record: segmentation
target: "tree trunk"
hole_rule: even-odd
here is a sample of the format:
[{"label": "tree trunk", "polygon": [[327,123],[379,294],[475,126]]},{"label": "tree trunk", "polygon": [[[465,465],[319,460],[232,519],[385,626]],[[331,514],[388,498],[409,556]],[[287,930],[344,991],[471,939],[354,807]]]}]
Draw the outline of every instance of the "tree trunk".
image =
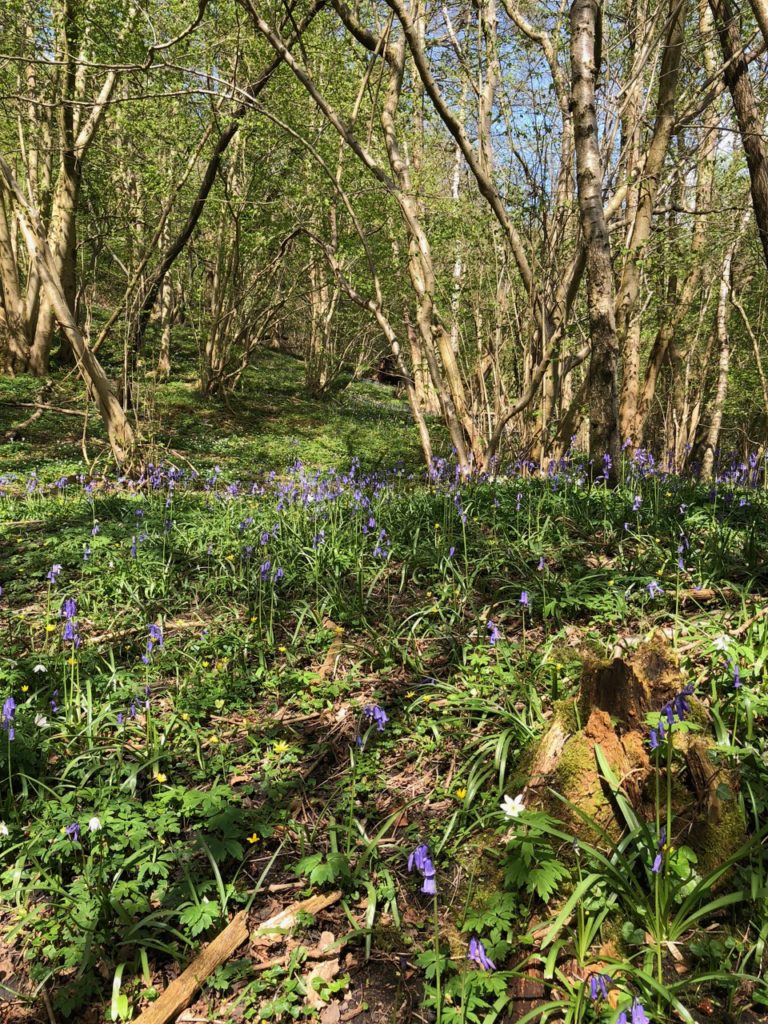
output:
[{"label": "tree trunk", "polygon": [[669,28],[666,36],[659,80],[656,115],[653,132],[647,152],[644,173],[637,191],[637,203],[628,240],[628,257],[624,267],[616,298],[617,334],[622,354],[623,368],[620,402],[620,427],[622,439],[637,438],[640,377],[640,348],[641,332],[636,310],[641,281],[641,260],[651,232],[655,201],[675,119],[675,100],[682,50],[686,3],[679,0],[669,0]]},{"label": "tree trunk", "polygon": [[704,452],[702,461],[701,476],[703,480],[709,480],[712,476],[715,453],[718,445],[727,390],[730,361],[730,339],[728,325],[729,297],[731,284],[731,270],[735,245],[728,250],[722,264],[716,317],[716,331],[719,349],[718,375],[715,394],[711,408],[710,424],[707,432]]},{"label": "tree trunk", "polygon": [[723,77],[732,99],[749,170],[753,209],[765,261],[768,267],[768,159],[763,138],[763,122],[749,75],[748,66],[741,40],[738,17],[729,0],[709,0],[721,46],[725,66]]},{"label": "tree trunk", "polygon": [[0,173],[16,204],[16,215],[31,261],[35,266],[43,287],[44,295],[72,348],[81,375],[96,403],[107,433],[111,449],[118,464],[123,465],[130,462],[134,452],[135,442],[133,431],[114,393],[103,369],[78,328],[65,296],[63,286],[57,272],[57,265],[48,247],[38,213],[27,201],[6,161],[0,156]]},{"label": "tree trunk", "polygon": [[588,307],[592,347],[588,375],[588,393],[590,432],[590,457],[595,460],[610,456],[609,474],[615,479],[619,458],[618,414],[616,392],[617,341],[614,314],[613,279],[609,236],[602,203],[602,166],[598,140],[595,101],[595,89],[599,56],[597,50],[600,10],[596,0],[575,0],[570,10],[572,91],[579,209],[586,250]]}]

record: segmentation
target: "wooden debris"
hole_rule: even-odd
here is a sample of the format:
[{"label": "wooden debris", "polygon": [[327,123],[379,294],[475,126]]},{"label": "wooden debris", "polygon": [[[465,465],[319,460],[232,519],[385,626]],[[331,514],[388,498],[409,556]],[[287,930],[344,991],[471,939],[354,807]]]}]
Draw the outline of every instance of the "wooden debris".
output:
[{"label": "wooden debris", "polygon": [[241,911],[213,941],[204,947],[182,974],[171,983],[158,1000],[141,1013],[133,1024],[165,1024],[175,1018],[189,1005],[202,984],[248,937],[245,911]]},{"label": "wooden debris", "polygon": [[251,937],[253,944],[269,944],[280,941],[284,934],[295,926],[298,913],[315,914],[338,901],[341,897],[341,891],[335,891],[328,894],[314,896],[291,905],[259,925]]}]

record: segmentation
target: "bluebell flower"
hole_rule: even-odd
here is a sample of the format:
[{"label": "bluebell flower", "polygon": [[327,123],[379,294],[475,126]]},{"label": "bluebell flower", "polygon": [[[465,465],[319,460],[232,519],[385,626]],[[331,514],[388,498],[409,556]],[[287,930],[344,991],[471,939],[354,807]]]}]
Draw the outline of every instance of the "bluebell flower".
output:
[{"label": "bluebell flower", "polygon": [[433,863],[429,857],[425,857],[422,871],[423,877],[421,892],[428,895],[436,895],[436,873]]},{"label": "bluebell flower", "polygon": [[410,853],[408,860],[408,871],[412,872],[414,868],[422,872],[425,859],[429,857],[429,849],[427,844],[420,844]]},{"label": "bluebell flower", "polygon": [[650,1022],[643,1006],[639,1000],[634,999],[631,1008],[631,1024],[650,1024]]},{"label": "bluebell flower", "polygon": [[55,584],[58,576],[62,570],[62,564],[54,564],[47,574],[46,578],[51,584]]},{"label": "bluebell flower", "polygon": [[475,937],[472,937],[469,943],[467,959],[478,964],[483,970],[487,971],[496,970],[496,965],[490,959],[487,954],[483,943]]},{"label": "bluebell flower", "polygon": [[594,973],[590,975],[590,999],[594,1002],[602,999],[608,1000],[608,990],[607,986],[612,980],[610,976],[600,973]]},{"label": "bluebell flower", "polygon": [[733,688],[738,690],[741,686],[740,671],[740,667],[738,662],[732,662],[733,676]]},{"label": "bluebell flower", "polygon": [[523,590],[520,595],[519,602],[523,607],[527,607],[529,604],[529,596],[527,591]]},{"label": "bluebell flower", "polygon": [[408,862],[408,868],[409,872],[415,869],[422,875],[422,883],[421,892],[428,895],[436,895],[436,874],[434,866],[429,854],[429,850],[427,844],[421,844],[409,855]]},{"label": "bluebell flower", "polygon": [[642,498],[640,495],[636,495],[633,500],[632,511],[636,512],[640,509],[642,502]]},{"label": "bluebell flower", "polygon": [[80,835],[80,826],[77,822],[73,822],[65,827],[65,831],[70,840],[73,842],[79,841]]},{"label": "bluebell flower", "polygon": [[7,731],[9,741],[15,740],[15,733],[14,718],[17,705],[13,697],[9,696],[5,700],[3,704],[0,720],[0,726]]},{"label": "bluebell flower", "polygon": [[495,646],[500,637],[500,632],[493,620],[489,619],[487,622],[488,637],[488,641],[491,646]]},{"label": "bluebell flower", "polygon": [[646,589],[650,597],[653,598],[664,594],[664,590],[655,580],[651,580],[646,586]]},{"label": "bluebell flower", "polygon": [[374,722],[378,731],[383,731],[385,726],[389,719],[385,711],[379,705],[367,705],[363,710],[363,714]]}]

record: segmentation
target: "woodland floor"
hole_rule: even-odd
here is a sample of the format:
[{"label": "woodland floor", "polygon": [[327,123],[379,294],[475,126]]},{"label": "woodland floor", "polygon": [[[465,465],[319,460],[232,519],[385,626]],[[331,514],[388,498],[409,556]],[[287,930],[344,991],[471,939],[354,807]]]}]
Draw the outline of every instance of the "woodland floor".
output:
[{"label": "woodland floor", "polygon": [[[405,405],[385,386],[361,382],[321,402],[302,395],[300,362],[265,352],[229,404],[202,402],[189,382],[147,385],[141,401],[152,408],[158,469],[139,482],[105,480],[80,458],[81,420],[50,414],[0,449],[0,699],[15,701],[0,735],[2,911],[0,946],[0,1019],[2,1023],[135,1020],[237,912],[247,907],[249,939],[211,975],[179,1021],[459,1022],[614,1021],[637,998],[652,1021],[768,1021],[764,963],[768,923],[763,823],[768,800],[768,613],[768,500],[751,466],[735,464],[714,488],[665,474],[643,460],[626,463],[618,489],[590,484],[577,458],[540,477],[515,470],[457,487],[449,467],[424,483]],[[740,839],[723,856],[728,869],[709,877],[683,838],[665,850],[661,884],[650,870],[658,839],[652,819],[575,844],[532,802],[518,821],[501,815],[501,798],[524,792],[535,745],[578,695],[586,661],[627,656],[650,636],[666,638],[697,712],[676,725],[669,770],[655,763],[664,785],[689,786],[682,742],[700,734],[724,780],[717,799],[738,809]],[[316,895],[330,901],[271,943],[258,935],[259,922]],[[32,399],[34,383],[0,381],[0,436],[22,418],[9,403]],[[418,843],[428,843],[437,878],[436,904],[406,864]],[[466,959],[469,938],[481,938],[497,969],[488,972]],[[609,977],[609,999],[589,999],[590,977]],[[618,798],[605,774],[598,784],[608,804]],[[387,715],[381,731],[371,716],[374,705]],[[91,459],[100,452],[98,435],[85,446]],[[658,726],[658,708],[638,728]],[[662,883],[663,913],[652,895]],[[595,875],[580,891],[583,870]]]}]

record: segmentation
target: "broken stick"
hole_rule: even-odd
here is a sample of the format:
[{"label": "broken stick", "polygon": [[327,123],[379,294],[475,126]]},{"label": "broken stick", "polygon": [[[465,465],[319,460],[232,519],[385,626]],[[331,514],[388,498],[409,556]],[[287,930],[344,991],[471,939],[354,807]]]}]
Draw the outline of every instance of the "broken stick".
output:
[{"label": "broken stick", "polygon": [[246,926],[246,911],[241,911],[213,941],[204,947],[182,974],[172,982],[155,1003],[142,1012],[133,1024],[167,1024],[189,1005],[202,984],[248,937],[248,930]]}]

